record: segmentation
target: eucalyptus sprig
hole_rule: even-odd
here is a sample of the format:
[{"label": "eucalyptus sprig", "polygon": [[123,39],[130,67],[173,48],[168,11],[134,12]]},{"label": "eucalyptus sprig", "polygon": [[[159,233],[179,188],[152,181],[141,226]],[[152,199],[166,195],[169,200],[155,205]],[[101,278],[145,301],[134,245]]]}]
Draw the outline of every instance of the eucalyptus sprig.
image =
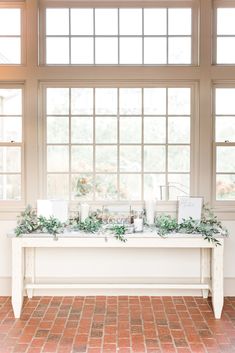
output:
[{"label": "eucalyptus sprig", "polygon": [[176,232],[177,232],[178,228],[178,224],[176,218],[174,218],[169,215],[161,215],[155,219],[155,225],[157,229],[158,234],[161,236],[163,236],[169,233]]},{"label": "eucalyptus sprig", "polygon": [[65,225],[56,218],[51,216],[52,217],[47,218],[42,216],[39,216],[38,219],[38,229],[43,233],[47,233],[52,234],[55,238],[57,234],[62,233],[63,233],[65,226]]},{"label": "eucalyptus sprig", "polygon": [[127,240],[124,236],[127,230],[126,226],[124,225],[114,224],[116,225],[114,225],[109,229],[114,233],[114,237],[119,240],[123,242],[126,242]]},{"label": "eucalyptus sprig", "polygon": [[101,227],[101,221],[97,219],[94,217],[89,217],[84,220],[86,221],[78,221],[77,224],[74,224],[73,227],[74,230],[80,230],[89,233],[93,233],[98,232]]},{"label": "eucalyptus sprig", "polygon": [[38,221],[36,212],[29,204],[23,212],[22,211],[18,218],[17,223],[17,227],[15,228],[15,232],[16,236],[19,236],[23,234],[28,234],[33,232],[37,230],[38,228]]}]

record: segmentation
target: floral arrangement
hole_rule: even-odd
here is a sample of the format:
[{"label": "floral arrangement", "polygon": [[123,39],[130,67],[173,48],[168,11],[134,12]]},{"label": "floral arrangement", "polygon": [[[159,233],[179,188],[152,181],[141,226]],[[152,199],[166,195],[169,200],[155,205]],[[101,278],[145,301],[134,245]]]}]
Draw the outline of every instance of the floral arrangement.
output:
[{"label": "floral arrangement", "polygon": [[[125,235],[127,235],[129,230],[126,224],[111,223],[107,224],[94,214],[87,218],[83,222],[77,217],[70,219],[67,223],[62,223],[57,219],[53,217],[47,218],[40,216],[38,217],[35,211],[30,205],[20,215],[17,226],[15,229],[16,236],[33,233],[47,233],[52,234],[55,239],[57,239],[57,234],[62,233],[66,230],[69,231],[81,231],[87,233],[98,234],[111,234],[118,240],[124,242],[128,241]],[[164,237],[168,234],[180,233],[189,234],[200,234],[204,239],[214,243],[216,245],[220,245],[220,243],[216,236],[227,236],[228,232],[209,208],[204,207],[202,218],[200,222],[190,218],[179,223],[178,224],[177,219],[168,215],[160,215],[155,220],[155,224],[151,226],[145,225],[145,232],[151,231],[154,234]]]}]

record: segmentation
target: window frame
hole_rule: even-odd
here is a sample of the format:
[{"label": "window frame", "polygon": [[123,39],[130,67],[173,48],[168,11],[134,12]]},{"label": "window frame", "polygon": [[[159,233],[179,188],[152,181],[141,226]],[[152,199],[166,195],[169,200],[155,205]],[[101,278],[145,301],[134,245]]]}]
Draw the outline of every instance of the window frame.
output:
[{"label": "window frame", "polygon": [[[200,55],[199,50],[199,0],[168,0],[164,1],[160,0],[153,1],[153,0],[148,1],[128,0],[124,2],[122,0],[116,1],[108,1],[106,0],[101,2],[96,0],[90,1],[76,0],[72,1],[56,0],[55,1],[49,0],[41,0],[39,7],[39,65],[53,67],[53,66],[78,67],[84,66],[93,67],[110,67],[114,66],[123,67],[127,66],[132,67],[138,66],[145,67],[153,66],[160,67],[170,67],[174,66],[187,67],[192,67],[199,66],[199,59]],[[192,23],[191,46],[191,64],[143,64],[145,63],[137,64],[46,64],[46,8],[71,8],[95,8],[99,9],[126,8],[124,9],[133,8],[144,8],[148,9],[161,8],[183,8],[187,7],[192,9]],[[142,52],[142,59],[144,55],[144,52]],[[144,38],[143,33],[140,37]],[[169,38],[167,34],[165,38]],[[94,34],[92,38],[95,38]]]},{"label": "window frame", "polygon": [[0,67],[10,67],[17,66],[15,67],[25,66],[26,64],[26,9],[25,2],[21,0],[19,1],[13,1],[15,2],[10,1],[0,2],[0,9],[4,8],[9,9],[13,8],[20,9],[21,15],[21,33],[19,37],[20,37],[21,41],[21,61],[19,64],[15,63],[5,63],[1,64],[0,62]]},{"label": "window frame", "polygon": [[21,142],[14,142],[14,145],[10,142],[0,142],[0,146],[3,147],[13,146],[22,148],[21,149],[21,172],[19,173],[21,176],[21,196],[20,200],[16,201],[17,200],[0,200],[0,212],[7,212],[12,210],[12,209],[16,210],[20,210],[24,207],[25,203],[25,183],[26,185],[25,178],[25,148],[24,144],[25,138],[25,111],[24,102],[25,90],[24,83],[18,82],[13,83],[5,82],[7,83],[0,82],[0,88],[7,89],[21,89],[22,93],[22,138]]},{"label": "window frame", "polygon": [[[215,96],[216,98],[216,89],[219,88],[231,88],[235,89],[235,81],[225,81],[219,80],[221,81],[214,81],[212,87],[212,118],[213,140],[213,148],[212,157],[213,161],[212,166],[213,164],[212,183],[212,203],[217,211],[228,212],[234,212],[234,204],[235,200],[217,200],[216,195],[216,178],[217,174],[216,169],[216,154],[217,146],[234,147],[235,147],[235,142],[216,142],[216,110],[215,112],[216,101]],[[229,174],[233,174],[231,173],[226,173]]]},{"label": "window frame", "polygon": [[[40,197],[45,198],[46,196],[46,187],[47,183],[46,178],[46,145],[47,147],[46,138],[46,88],[74,88],[78,87],[85,88],[153,88],[158,87],[191,88],[191,111],[190,152],[190,170],[189,174],[190,178],[190,195],[198,195],[198,181],[199,177],[198,173],[199,169],[199,154],[198,150],[199,142],[199,127],[198,90],[198,82],[194,81],[164,81],[143,81],[133,80],[133,82],[127,81],[122,81],[122,82],[113,80],[112,84],[109,82],[80,80],[77,82],[67,81],[53,81],[49,82],[41,81],[39,88],[40,101],[39,124],[39,147],[40,173],[39,177],[40,183]],[[143,204],[144,200],[140,201],[126,200],[110,200],[102,201],[85,201],[93,205],[102,205],[130,203],[138,205]],[[177,201],[166,201],[159,200],[159,205],[163,210],[169,209],[173,210],[176,206]],[[80,200],[71,200],[70,204],[75,207]],[[142,142],[140,146],[144,145]]]}]

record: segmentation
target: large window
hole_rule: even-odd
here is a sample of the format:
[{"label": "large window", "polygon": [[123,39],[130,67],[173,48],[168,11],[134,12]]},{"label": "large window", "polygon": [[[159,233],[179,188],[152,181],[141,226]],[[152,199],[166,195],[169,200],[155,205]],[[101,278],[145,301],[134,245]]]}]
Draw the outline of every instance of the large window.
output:
[{"label": "large window", "polygon": [[45,131],[45,152],[46,188],[45,193],[48,198],[64,198],[74,200],[125,200],[140,201],[154,196],[162,200],[175,200],[178,195],[190,195],[191,129],[191,87],[110,88],[54,87],[46,87],[45,92],[46,99],[44,123]]},{"label": "large window", "polygon": [[17,201],[21,199],[22,190],[21,186],[22,164],[22,89],[18,88],[0,87],[0,200],[13,200]]},{"label": "large window", "polygon": [[215,133],[216,165],[216,200],[235,200],[235,108],[234,104],[235,98],[235,88],[222,87],[222,88],[215,88]]},{"label": "large window", "polygon": [[41,62],[52,65],[56,64],[95,65],[136,65],[147,64],[151,65],[172,64],[197,64],[197,16],[192,14],[192,8],[162,8],[63,8],[47,8],[44,13],[44,36],[42,45],[43,57]]},{"label": "large window", "polygon": [[0,6],[0,64],[21,64],[22,60],[21,47],[22,26],[21,25],[21,8],[4,8]]}]

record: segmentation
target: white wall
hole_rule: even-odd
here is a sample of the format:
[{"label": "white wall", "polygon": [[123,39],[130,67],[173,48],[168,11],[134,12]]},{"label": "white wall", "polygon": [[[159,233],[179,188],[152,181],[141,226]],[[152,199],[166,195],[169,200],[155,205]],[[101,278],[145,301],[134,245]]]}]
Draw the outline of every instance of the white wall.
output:
[{"label": "white wall", "polygon": [[[36,273],[38,280],[59,282],[62,280],[67,282],[75,280],[89,281],[98,282],[105,279],[110,282],[114,282],[120,280],[130,282],[140,282],[153,281],[153,276],[159,280],[170,279],[178,281],[183,280],[197,280],[200,275],[199,265],[200,263],[200,257],[199,250],[186,250],[162,249],[158,251],[151,249],[91,249],[38,249],[36,255]],[[0,221],[0,227],[1,231],[0,238],[0,295],[10,295],[11,277],[11,241],[6,235],[14,228],[14,222],[6,221]],[[225,242],[224,266],[225,288],[225,295],[235,296],[235,268],[234,264],[235,242],[235,221],[227,221],[223,224],[228,228],[230,235]],[[35,294],[59,295],[86,294],[94,295],[97,294],[162,294],[167,295],[171,294],[182,295],[200,295],[200,291],[177,291],[173,292],[156,290],[134,291],[121,290],[117,291],[92,290],[88,291],[71,291],[69,292],[48,290],[45,292],[40,291]]]}]

